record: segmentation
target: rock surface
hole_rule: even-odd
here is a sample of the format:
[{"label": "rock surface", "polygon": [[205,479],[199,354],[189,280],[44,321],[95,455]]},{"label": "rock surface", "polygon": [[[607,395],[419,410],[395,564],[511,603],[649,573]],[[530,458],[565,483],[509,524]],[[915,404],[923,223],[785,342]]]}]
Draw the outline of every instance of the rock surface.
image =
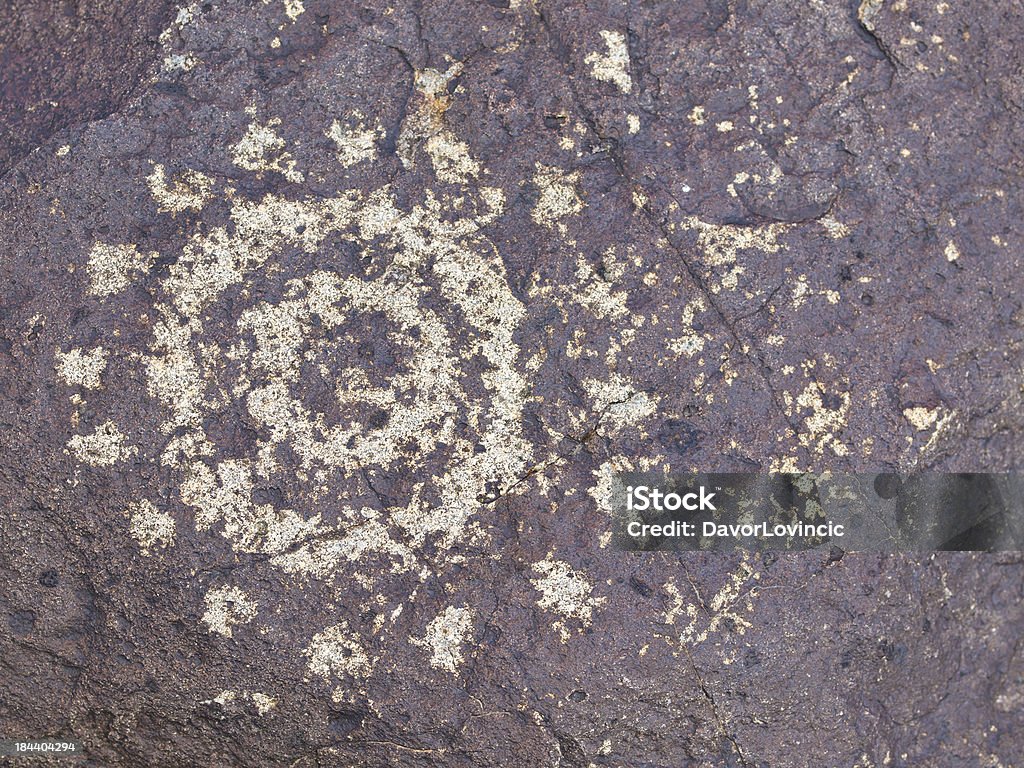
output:
[{"label": "rock surface", "polygon": [[1021,89],[1020,2],[973,9],[942,2],[446,2],[398,3],[263,0],[248,3],[16,4],[0,14],[20,21],[0,34],[0,492],[2,549],[0,734],[81,738],[90,765],[471,766],[1008,766],[1024,762],[1024,572],[1018,555],[794,556],[624,554],[605,549],[607,483],[623,470],[1003,470],[1022,466]]}]

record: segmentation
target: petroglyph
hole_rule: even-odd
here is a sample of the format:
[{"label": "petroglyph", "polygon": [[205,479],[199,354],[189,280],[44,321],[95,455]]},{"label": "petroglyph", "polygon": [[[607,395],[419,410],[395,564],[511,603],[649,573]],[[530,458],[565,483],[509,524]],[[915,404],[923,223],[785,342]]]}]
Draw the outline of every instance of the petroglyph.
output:
[{"label": "petroglyph", "polygon": [[[283,574],[333,579],[341,562],[350,564],[355,581],[370,590],[381,579],[422,569],[415,551],[429,540],[444,551],[466,537],[488,536],[476,518],[490,497],[516,485],[532,462],[534,447],[521,433],[528,387],[515,334],[526,309],[508,286],[502,259],[481,230],[504,212],[505,193],[497,187],[466,187],[486,172],[444,127],[420,137],[439,181],[458,187],[459,217],[449,216],[455,198],[426,190],[421,201],[400,208],[387,186],[367,192],[347,190],[332,197],[272,194],[250,198],[229,186],[215,190],[231,207],[229,224],[194,227],[160,280],[148,350],[139,357],[148,395],[163,405],[164,420],[155,427],[167,436],[159,460],[179,479],[174,498],[197,531],[223,535],[240,552],[268,554]],[[289,248],[316,255],[327,239],[338,237],[370,252],[387,252],[391,261],[373,275],[318,268],[289,278],[274,295],[251,295],[246,286],[275,270],[277,261]],[[275,171],[297,185],[304,180],[283,138],[281,121],[253,122],[231,149],[235,164],[258,173]],[[172,179],[159,161],[144,183],[162,212],[202,211],[215,193],[211,178],[188,170]],[[94,293],[106,296],[123,290],[158,256],[143,257],[136,246],[96,243],[89,261]],[[429,462],[447,466],[445,473],[420,479],[380,510],[353,501],[367,491],[366,472],[408,471]],[[175,540],[175,519],[141,498],[130,509],[132,532],[144,554],[156,555]],[[110,421],[92,435],[76,436],[67,445],[80,461],[107,467],[132,453],[122,432]],[[255,617],[256,604],[234,587],[208,593],[204,621],[212,631],[230,637],[233,626]],[[434,666],[452,671],[461,658],[455,637],[468,629],[469,607],[431,625],[422,642],[431,647]],[[212,416],[244,412],[259,433],[247,454],[224,458],[208,428]],[[343,166],[372,161],[377,133],[353,119],[347,132],[336,120],[329,131]],[[336,626],[316,638],[310,650],[313,671],[368,672],[358,653],[342,664],[334,652],[352,641]],[[74,350],[59,358],[58,370],[68,385],[98,386],[105,353]],[[290,506],[258,498],[258,489],[297,469],[308,483],[306,500]],[[396,367],[386,377],[365,365],[354,351],[385,342]],[[441,112],[449,97],[439,89],[459,68],[444,74],[425,72],[417,78],[422,91]],[[304,378],[312,370],[332,383],[332,397],[313,403],[306,396]],[[475,357],[487,363],[470,383],[456,361]],[[224,326],[216,307],[229,296],[239,310],[236,320]],[[371,322],[383,329],[378,341],[369,341],[365,330]],[[282,460],[284,452],[299,461],[293,469]],[[332,500],[329,516],[317,500]],[[462,329],[453,335],[453,317]]]}]

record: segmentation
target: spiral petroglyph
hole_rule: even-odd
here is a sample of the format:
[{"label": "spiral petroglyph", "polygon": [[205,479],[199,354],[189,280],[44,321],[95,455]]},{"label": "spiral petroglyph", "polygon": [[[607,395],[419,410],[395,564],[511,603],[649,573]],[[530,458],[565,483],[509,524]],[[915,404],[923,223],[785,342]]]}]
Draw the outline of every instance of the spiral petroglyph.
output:
[{"label": "spiral petroglyph", "polygon": [[[408,570],[417,564],[410,550],[430,538],[444,546],[457,538],[485,534],[472,518],[526,470],[534,451],[520,432],[526,388],[515,332],[525,309],[509,288],[499,253],[480,230],[504,210],[503,191],[486,187],[426,198],[402,211],[384,187],[369,193],[349,191],[328,199],[270,194],[251,200],[229,186],[217,190],[230,205],[230,222],[190,234],[160,285],[150,345],[137,363],[145,375],[145,392],[124,394],[154,398],[164,407],[165,419],[152,427],[167,437],[159,460],[180,478],[176,500],[191,513],[198,530],[217,530],[241,551],[267,553],[285,570],[326,576],[343,558],[374,551],[390,558],[394,568]],[[104,296],[122,291],[142,268],[136,245],[97,243],[91,257],[92,290]],[[451,468],[442,475],[419,480],[389,506],[386,518],[354,501],[365,491],[367,470],[417,472],[429,459]],[[157,204],[171,212],[208,201],[209,179],[187,170],[173,195],[166,190],[164,164],[157,163],[148,181]],[[228,411],[248,421],[259,436],[242,456],[222,457],[203,424]],[[274,485],[279,472],[299,471],[307,481],[308,496],[283,509],[254,499],[254,485]],[[290,251],[301,252],[321,267],[282,281],[272,297],[259,297],[247,287],[276,273]],[[105,451],[96,437],[76,440],[77,451],[104,464],[128,449],[118,444]],[[331,270],[332,250],[352,245],[362,256],[367,270]],[[470,386],[455,361],[477,356],[485,362]],[[311,402],[302,377],[318,377],[326,393],[321,401]],[[230,294],[237,321],[225,321],[218,305]],[[302,511],[328,503],[338,512],[335,519]],[[255,167],[254,150],[236,160],[247,169]],[[282,467],[281,451],[297,459],[297,468]],[[186,190],[197,178],[203,181],[195,197]],[[480,173],[474,162],[465,170],[474,177]],[[373,367],[383,356],[388,367]]]},{"label": "spiral petroglyph", "polygon": [[[826,546],[801,554],[693,549],[624,552],[615,528],[634,475],[651,487],[696,473],[886,473],[1012,469],[1022,462],[1020,251],[1018,46],[1019,10],[916,2],[849,4],[507,0],[182,2],[14,2],[0,9],[0,227],[0,570],[0,649],[6,673],[0,732],[81,739],[89,762],[106,765],[367,766],[804,765],[812,754],[830,764],[1009,765],[1020,758],[1020,563],[1011,555],[876,555]],[[761,511],[712,486],[719,511],[735,501],[745,517]],[[822,497],[808,515],[855,499]]]}]

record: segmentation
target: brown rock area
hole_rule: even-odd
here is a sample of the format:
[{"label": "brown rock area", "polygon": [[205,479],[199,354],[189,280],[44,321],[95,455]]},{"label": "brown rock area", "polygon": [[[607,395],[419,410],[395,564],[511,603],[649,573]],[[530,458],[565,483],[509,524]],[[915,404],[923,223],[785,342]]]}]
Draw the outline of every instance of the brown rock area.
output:
[{"label": "brown rock area", "polygon": [[100,766],[343,766],[650,767],[924,766],[998,768],[1024,764],[1024,564],[1018,554],[794,555],[622,553],[605,546],[611,478],[623,471],[999,471],[1022,467],[1022,92],[1021,5],[874,0],[851,3],[488,0],[408,3],[257,0],[201,3],[16,3],[0,15],[0,434],[0,737],[80,739],[86,754],[67,763]]},{"label": "brown rock area", "polygon": [[124,105],[152,61],[158,38],[171,19],[176,8],[166,0],[7,0],[0,9],[0,175],[4,174],[26,153],[43,144],[59,130],[106,117]]}]

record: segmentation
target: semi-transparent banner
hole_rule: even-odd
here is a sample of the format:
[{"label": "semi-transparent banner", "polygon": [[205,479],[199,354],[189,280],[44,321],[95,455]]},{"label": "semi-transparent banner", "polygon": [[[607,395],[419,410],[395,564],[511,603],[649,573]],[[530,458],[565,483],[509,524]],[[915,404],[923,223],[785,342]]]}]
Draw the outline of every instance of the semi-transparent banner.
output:
[{"label": "semi-transparent banner", "polygon": [[876,474],[799,473],[787,474],[720,473],[666,476],[649,473],[627,473],[618,475],[610,490],[612,541],[617,548],[637,551],[743,549],[793,551],[837,547],[845,551],[999,551],[1024,549],[1024,474],[954,473],[925,472],[913,474]]}]

